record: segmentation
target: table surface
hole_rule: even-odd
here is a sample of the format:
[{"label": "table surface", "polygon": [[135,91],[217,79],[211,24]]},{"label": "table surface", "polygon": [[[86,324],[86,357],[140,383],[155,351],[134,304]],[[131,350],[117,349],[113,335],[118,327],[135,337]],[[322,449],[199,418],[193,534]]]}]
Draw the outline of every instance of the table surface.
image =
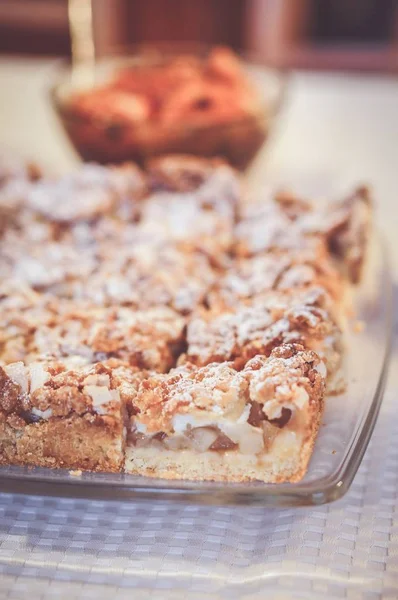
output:
[{"label": "table surface", "polygon": [[[305,509],[266,510],[255,508],[205,507],[166,503],[123,503],[35,497],[0,494],[0,598],[108,598],[173,599],[192,598],[271,598],[278,600],[305,598],[393,599],[398,597],[398,421],[395,417],[398,379],[398,351],[395,334],[391,371],[383,406],[371,444],[348,495],[332,505]],[[251,170],[249,183],[256,187],[264,180],[292,179],[304,186],[330,181],[332,185],[364,181],[372,185],[377,203],[377,221],[390,246],[395,290],[397,286],[398,248],[396,241],[398,218],[398,79],[305,73],[292,75],[288,101],[270,143]],[[46,96],[53,60],[0,59],[0,147],[37,160],[53,171],[69,170],[77,160],[64,140]]]}]

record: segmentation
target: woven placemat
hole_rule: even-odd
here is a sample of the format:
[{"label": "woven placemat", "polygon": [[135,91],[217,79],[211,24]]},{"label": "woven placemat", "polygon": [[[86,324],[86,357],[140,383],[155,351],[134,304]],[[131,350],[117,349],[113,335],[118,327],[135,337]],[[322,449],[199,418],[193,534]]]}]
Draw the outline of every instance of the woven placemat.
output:
[{"label": "woven placemat", "polygon": [[346,496],[334,504],[314,508],[274,510],[257,508],[209,507],[169,503],[145,502],[127,503],[48,498],[6,494],[0,495],[0,599],[109,598],[116,600],[135,597],[167,600],[185,598],[254,599],[268,597],[278,600],[294,598],[346,598],[354,600],[394,599],[398,597],[398,420],[396,416],[396,391],[398,383],[398,352],[395,348],[388,387],[375,433],[353,485]]}]

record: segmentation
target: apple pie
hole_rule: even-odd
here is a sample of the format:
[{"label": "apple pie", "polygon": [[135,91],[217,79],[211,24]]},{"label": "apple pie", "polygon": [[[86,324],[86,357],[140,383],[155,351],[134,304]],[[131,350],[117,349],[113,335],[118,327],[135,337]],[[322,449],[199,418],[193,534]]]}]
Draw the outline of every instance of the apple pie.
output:
[{"label": "apple pie", "polygon": [[368,190],[360,188],[347,198],[324,206],[282,191],[249,203],[237,174],[221,161],[174,155],[150,161],[145,171],[131,164],[118,167],[87,165],[60,179],[50,179],[27,167],[0,163],[0,464],[126,473],[170,479],[282,482],[299,480],[306,471],[318,431],[327,394],[340,392],[345,327],[351,287],[360,280],[370,236],[371,206]]}]

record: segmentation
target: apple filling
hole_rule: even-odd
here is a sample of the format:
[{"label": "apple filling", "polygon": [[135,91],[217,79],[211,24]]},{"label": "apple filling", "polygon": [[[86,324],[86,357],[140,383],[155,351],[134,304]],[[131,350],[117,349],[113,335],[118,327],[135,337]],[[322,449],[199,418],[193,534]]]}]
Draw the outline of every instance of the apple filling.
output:
[{"label": "apple filling", "polygon": [[209,416],[208,420],[202,416],[196,419],[191,415],[176,415],[173,420],[173,427],[174,431],[170,433],[160,432],[153,434],[147,432],[145,426],[138,422],[132,425],[131,431],[128,435],[128,442],[136,448],[150,447],[175,451],[188,450],[199,452],[213,451],[220,452],[238,451],[243,454],[257,454],[269,450],[274,440],[282,428],[288,424],[292,415],[292,410],[282,406],[280,417],[268,421],[259,403],[253,402],[245,408],[242,417],[246,417],[245,422],[241,417],[236,421],[225,419],[216,421]]}]

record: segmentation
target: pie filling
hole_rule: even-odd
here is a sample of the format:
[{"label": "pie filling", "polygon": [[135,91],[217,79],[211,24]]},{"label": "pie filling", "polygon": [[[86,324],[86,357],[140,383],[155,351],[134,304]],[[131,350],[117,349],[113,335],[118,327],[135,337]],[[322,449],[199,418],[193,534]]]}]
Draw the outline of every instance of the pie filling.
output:
[{"label": "pie filling", "polygon": [[261,405],[256,402],[246,405],[242,414],[237,420],[223,419],[216,419],[210,414],[206,417],[202,414],[197,417],[191,414],[179,414],[172,419],[173,429],[167,433],[162,431],[154,433],[149,433],[145,425],[136,420],[132,425],[127,437],[128,444],[136,448],[154,448],[172,451],[190,450],[200,453],[209,451],[221,453],[228,452],[237,452],[248,455],[258,455],[270,451],[276,438],[286,429],[296,436],[300,433],[299,422],[303,419],[295,407],[281,407],[279,417],[269,420],[263,411]]}]

